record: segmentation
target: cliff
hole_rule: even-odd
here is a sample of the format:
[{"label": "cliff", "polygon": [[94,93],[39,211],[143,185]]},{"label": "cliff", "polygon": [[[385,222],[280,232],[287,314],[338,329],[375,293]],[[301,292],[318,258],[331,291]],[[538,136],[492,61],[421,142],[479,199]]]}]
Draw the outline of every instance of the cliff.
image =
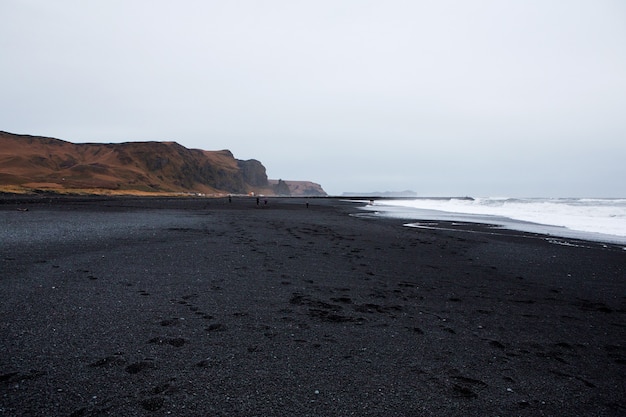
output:
[{"label": "cliff", "polygon": [[327,196],[327,193],[323,189],[320,184],[308,181],[302,181],[284,180],[280,179],[278,180],[268,180],[269,185],[272,186],[275,194],[285,196]]},{"label": "cliff", "polygon": [[271,194],[272,189],[268,182],[265,167],[257,160],[237,160],[229,150],[211,151],[186,148],[175,142],[132,142],[116,144],[98,144],[92,143],[76,144],[53,138],[14,134],[0,131],[0,184],[5,188],[62,191],[78,190],[120,192],[202,193],[207,194],[226,193],[241,194],[253,192]]}]

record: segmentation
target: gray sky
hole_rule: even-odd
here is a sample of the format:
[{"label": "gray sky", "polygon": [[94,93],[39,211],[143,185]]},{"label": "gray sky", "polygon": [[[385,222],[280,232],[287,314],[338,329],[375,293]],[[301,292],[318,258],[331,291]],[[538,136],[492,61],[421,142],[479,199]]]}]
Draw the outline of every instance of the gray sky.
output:
[{"label": "gray sky", "polygon": [[238,159],[259,159],[266,167],[270,178],[316,181],[331,194],[353,191],[413,190],[422,195],[626,197],[626,3],[622,0],[436,0],[193,1],[137,0],[0,0],[0,131],[57,137],[74,143],[173,140],[187,147],[211,150],[230,149]]}]

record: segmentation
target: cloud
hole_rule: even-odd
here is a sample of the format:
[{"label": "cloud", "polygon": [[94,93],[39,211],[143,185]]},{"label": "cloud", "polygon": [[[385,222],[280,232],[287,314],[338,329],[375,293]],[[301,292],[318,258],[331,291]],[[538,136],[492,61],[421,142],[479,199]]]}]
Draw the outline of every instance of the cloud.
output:
[{"label": "cloud", "polygon": [[[428,189],[430,193],[534,195],[593,194],[624,196],[626,189],[616,178],[626,172],[613,166],[616,155],[626,156],[626,125],[621,114],[626,105],[626,48],[621,40],[626,38],[626,7],[619,1],[476,1],[276,1],[110,1],[102,2],[22,0],[5,0],[0,7],[0,13],[7,17],[0,30],[0,44],[5,64],[0,69],[0,128],[7,131],[54,136],[73,141],[175,140],[190,148],[231,149],[238,158],[259,158],[274,177],[315,180],[332,192],[378,189]],[[545,180],[554,170],[569,173],[560,181]]]}]

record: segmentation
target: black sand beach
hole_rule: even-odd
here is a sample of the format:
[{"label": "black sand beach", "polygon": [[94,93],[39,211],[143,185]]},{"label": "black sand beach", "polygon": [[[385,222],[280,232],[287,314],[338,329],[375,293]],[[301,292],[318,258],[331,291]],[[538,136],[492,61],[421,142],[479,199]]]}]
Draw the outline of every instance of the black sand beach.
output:
[{"label": "black sand beach", "polygon": [[349,215],[360,213],[355,204],[334,199],[272,199],[257,206],[254,198],[212,199],[92,198],[6,199],[0,205],[0,416],[626,416],[626,251],[619,247],[588,242],[552,243],[542,237],[516,232],[493,232],[474,224],[454,231],[405,228],[402,220]]}]

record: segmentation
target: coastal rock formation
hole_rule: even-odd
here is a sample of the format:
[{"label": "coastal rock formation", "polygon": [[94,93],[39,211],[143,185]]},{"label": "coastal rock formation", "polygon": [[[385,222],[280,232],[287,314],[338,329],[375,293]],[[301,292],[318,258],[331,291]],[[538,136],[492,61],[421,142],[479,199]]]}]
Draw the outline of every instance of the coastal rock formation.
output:
[{"label": "coastal rock formation", "polygon": [[273,187],[274,193],[278,195],[291,196],[327,196],[326,192],[323,189],[320,184],[308,181],[302,181],[284,180],[281,179],[277,180],[268,180],[269,185]]},{"label": "coastal rock formation", "polygon": [[257,160],[237,160],[229,150],[211,151],[187,148],[175,142],[131,142],[116,144],[98,144],[94,143],[76,144],[53,138],[24,135],[0,132],[0,186],[17,189],[59,191],[75,191],[125,193],[141,192],[218,194],[223,193],[243,194],[252,193],[273,194],[273,188],[268,182],[265,167]]},{"label": "coastal rock formation", "polygon": [[413,198],[419,196],[416,192],[409,190],[403,191],[387,191],[381,192],[377,191],[371,192],[344,192],[342,195],[345,197],[373,197],[396,198]]},{"label": "coastal rock formation", "polygon": [[268,187],[268,181],[266,173],[266,168],[257,160],[251,159],[253,160],[237,160],[238,166],[242,173],[245,182],[250,185],[256,187]]}]

